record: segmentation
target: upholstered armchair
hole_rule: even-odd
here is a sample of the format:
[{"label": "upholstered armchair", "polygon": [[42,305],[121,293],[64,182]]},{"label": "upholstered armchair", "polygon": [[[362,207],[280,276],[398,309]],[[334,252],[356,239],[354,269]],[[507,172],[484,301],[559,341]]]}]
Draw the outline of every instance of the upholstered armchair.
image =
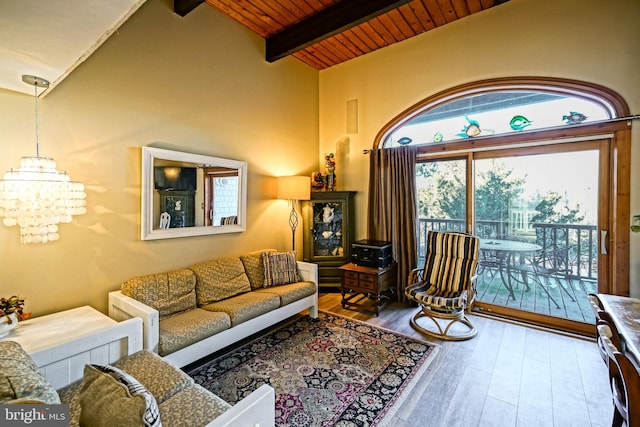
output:
[{"label": "upholstered armchair", "polygon": [[[474,236],[457,233],[429,231],[427,238],[426,258],[424,268],[413,270],[409,277],[409,285],[405,291],[407,297],[420,305],[420,309],[411,320],[411,325],[419,331],[429,336],[447,340],[465,340],[476,336],[477,330],[464,312],[470,311],[475,300],[476,290],[476,271],[479,255],[479,239]],[[428,327],[418,320],[427,317],[432,321]]]}]

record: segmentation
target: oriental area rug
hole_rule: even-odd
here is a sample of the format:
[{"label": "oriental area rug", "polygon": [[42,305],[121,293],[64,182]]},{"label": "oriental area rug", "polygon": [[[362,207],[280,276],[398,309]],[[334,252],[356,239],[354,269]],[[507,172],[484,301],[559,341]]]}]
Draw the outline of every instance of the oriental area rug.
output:
[{"label": "oriental area rug", "polygon": [[284,427],[319,426],[381,426],[386,425],[425,371],[439,350],[439,346],[358,321],[320,311],[318,320],[303,316],[206,363],[189,371],[195,382],[206,388],[233,405],[264,383],[274,387],[276,398],[276,425]]}]

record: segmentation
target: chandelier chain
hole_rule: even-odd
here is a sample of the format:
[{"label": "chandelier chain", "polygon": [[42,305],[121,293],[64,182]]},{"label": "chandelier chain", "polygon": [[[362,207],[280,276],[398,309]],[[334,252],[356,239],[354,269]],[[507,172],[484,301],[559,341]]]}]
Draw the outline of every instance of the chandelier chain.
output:
[{"label": "chandelier chain", "polygon": [[35,107],[35,122],[36,138],[36,157],[40,157],[40,148],[39,139],[40,135],[39,126],[39,110],[38,93],[37,91],[38,85],[36,81],[34,81],[34,85]]}]

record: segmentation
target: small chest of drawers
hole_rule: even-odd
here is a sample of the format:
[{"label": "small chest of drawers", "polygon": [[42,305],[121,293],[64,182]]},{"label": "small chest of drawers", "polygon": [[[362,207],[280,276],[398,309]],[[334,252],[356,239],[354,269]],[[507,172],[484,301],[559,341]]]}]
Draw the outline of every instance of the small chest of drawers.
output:
[{"label": "small chest of drawers", "polygon": [[390,301],[394,293],[396,281],[396,272],[397,266],[394,262],[389,266],[385,268],[379,268],[360,266],[352,263],[348,263],[340,267],[342,274],[341,289],[342,299],[341,303],[343,308],[349,308],[353,307],[373,312],[377,316],[386,303]]}]

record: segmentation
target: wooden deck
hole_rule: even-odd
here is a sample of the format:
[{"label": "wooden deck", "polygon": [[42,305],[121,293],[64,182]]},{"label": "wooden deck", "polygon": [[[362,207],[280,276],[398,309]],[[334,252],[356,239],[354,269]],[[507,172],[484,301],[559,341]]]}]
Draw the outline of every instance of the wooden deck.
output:
[{"label": "wooden deck", "polygon": [[[483,274],[479,275],[477,283],[477,296],[479,301],[504,306],[584,322],[593,322],[593,315],[587,297],[588,293],[597,293],[597,282],[584,280],[550,278],[550,285],[546,286],[544,278],[541,278],[542,286],[532,280],[528,281],[531,289],[527,290],[523,283],[514,283],[513,288],[515,300],[511,298],[507,289],[499,273],[493,270],[485,270]],[[544,290],[548,289],[548,295]]]}]

